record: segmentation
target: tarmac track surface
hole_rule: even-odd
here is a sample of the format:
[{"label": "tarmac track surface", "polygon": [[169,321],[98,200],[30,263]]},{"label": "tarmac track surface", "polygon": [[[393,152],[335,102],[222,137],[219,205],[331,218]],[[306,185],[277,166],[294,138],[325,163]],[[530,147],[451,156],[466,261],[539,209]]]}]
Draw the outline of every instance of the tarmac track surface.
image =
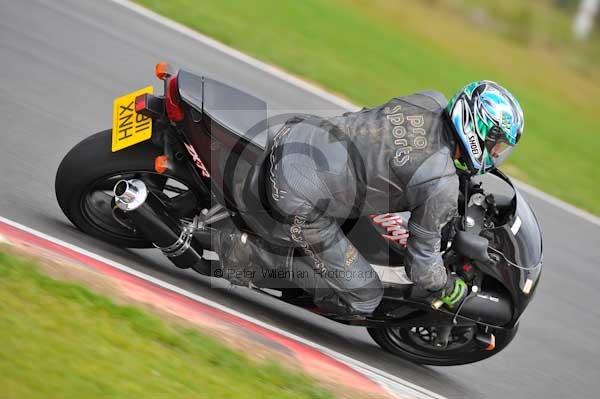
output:
[{"label": "tarmac track surface", "polygon": [[295,111],[334,114],[342,110],[339,106],[161,25],[109,1],[84,1],[0,0],[0,149],[0,215],[97,253],[348,355],[450,398],[560,398],[565,397],[596,398],[600,392],[600,308],[595,301],[600,283],[600,227],[536,197],[528,196],[544,229],[545,269],[535,300],[522,319],[520,332],[510,346],[498,355],[478,364],[446,368],[418,366],[383,352],[372,341],[363,329],[339,325],[246,289],[211,288],[207,280],[191,272],[176,269],[151,250],[129,251],[116,248],[82,234],[73,228],[62,214],[55,200],[53,184],[56,169],[62,157],[77,142],[93,133],[110,127],[112,102],[115,97],[144,86],[157,83],[153,75],[153,65],[161,59],[198,73],[210,76],[255,94],[268,102],[273,112]]}]

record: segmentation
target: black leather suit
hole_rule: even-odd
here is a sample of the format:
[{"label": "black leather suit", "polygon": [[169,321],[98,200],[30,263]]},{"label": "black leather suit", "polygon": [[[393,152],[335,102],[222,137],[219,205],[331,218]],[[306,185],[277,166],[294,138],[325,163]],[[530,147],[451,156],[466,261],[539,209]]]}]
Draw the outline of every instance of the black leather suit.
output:
[{"label": "black leather suit", "polygon": [[315,295],[315,303],[326,311],[351,314],[372,312],[381,301],[383,290],[378,276],[345,236],[335,220],[350,216],[391,212],[410,211],[411,215],[408,225],[410,235],[407,245],[407,272],[417,288],[434,291],[443,288],[447,278],[440,252],[441,228],[455,215],[459,190],[459,181],[452,158],[455,146],[452,129],[444,110],[446,100],[442,94],[435,92],[421,92],[409,96],[396,98],[381,106],[327,119],[314,116],[305,116],[292,119],[270,140],[267,188],[271,205],[285,220],[283,231],[294,244],[302,249],[303,257],[286,262],[287,267],[297,270],[307,269],[312,272],[309,278],[297,279],[296,283]]}]

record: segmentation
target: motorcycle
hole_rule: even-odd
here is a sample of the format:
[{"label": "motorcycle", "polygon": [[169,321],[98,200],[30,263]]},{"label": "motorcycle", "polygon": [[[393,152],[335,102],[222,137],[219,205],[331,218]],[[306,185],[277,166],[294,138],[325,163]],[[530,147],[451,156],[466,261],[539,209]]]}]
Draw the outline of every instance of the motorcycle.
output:
[{"label": "motorcycle", "polygon": [[[223,277],[210,255],[212,234],[233,224],[246,234],[267,238],[275,220],[272,216],[262,188],[268,175],[266,137],[270,128],[288,119],[289,115],[267,119],[267,105],[261,99],[218,81],[159,63],[155,74],[164,83],[164,94],[155,96],[151,86],[116,99],[114,104],[113,127],[85,139],[69,151],[58,168],[55,184],[56,194],[61,209],[73,224],[84,232],[120,247],[131,248],[158,248],[176,267],[189,268],[211,277]],[[417,363],[433,365],[458,365],[480,361],[497,353],[508,345],[516,334],[520,318],[535,294],[542,268],[542,238],[540,228],[532,209],[507,176],[497,169],[483,178],[462,177],[458,216],[444,228],[442,247],[445,266],[468,282],[468,297],[454,310],[445,309],[440,302],[430,304],[411,299],[407,295],[412,283],[404,272],[402,247],[383,238],[380,229],[386,218],[358,217],[339,221],[346,234],[379,275],[384,286],[384,298],[372,316],[361,320],[323,314],[340,323],[364,326],[374,341],[387,351]],[[249,283],[250,288],[314,312],[314,305],[310,295],[283,277],[278,281],[257,277]]]}]

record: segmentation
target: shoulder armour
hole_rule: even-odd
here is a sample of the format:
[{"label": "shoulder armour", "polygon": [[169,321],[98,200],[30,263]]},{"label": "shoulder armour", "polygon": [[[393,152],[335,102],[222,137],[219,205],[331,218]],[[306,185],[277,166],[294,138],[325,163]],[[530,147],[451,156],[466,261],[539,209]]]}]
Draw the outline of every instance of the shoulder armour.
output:
[{"label": "shoulder armour", "polygon": [[434,100],[437,105],[442,108],[446,107],[448,102],[446,98],[441,92],[432,90],[426,90],[428,91],[423,91],[416,93],[430,98]]}]

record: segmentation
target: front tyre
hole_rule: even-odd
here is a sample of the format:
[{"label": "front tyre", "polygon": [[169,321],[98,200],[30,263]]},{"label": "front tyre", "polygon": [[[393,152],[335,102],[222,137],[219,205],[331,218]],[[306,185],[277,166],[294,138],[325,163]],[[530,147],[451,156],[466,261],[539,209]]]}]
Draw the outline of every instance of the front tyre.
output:
[{"label": "front tyre", "polygon": [[518,329],[518,325],[511,330],[497,330],[493,332],[496,338],[495,350],[486,351],[474,338],[478,331],[478,326],[457,326],[453,327],[448,344],[445,348],[439,348],[433,344],[436,332],[436,327],[431,326],[373,328],[367,328],[368,332],[375,342],[385,350],[415,363],[439,366],[461,365],[480,361],[490,357],[501,351],[512,341]]},{"label": "front tyre", "polygon": [[191,176],[181,173],[157,174],[154,169],[154,159],[162,153],[161,149],[146,141],[116,152],[111,152],[111,130],[106,130],[89,137],[76,145],[63,159],[56,174],[55,187],[56,196],[60,207],[69,220],[82,231],[100,239],[121,247],[142,248],[153,246],[128,223],[125,214],[118,215],[119,209],[115,208],[112,190],[117,181],[124,179],[142,179],[153,192],[160,196],[162,200],[168,204],[185,203],[189,204],[194,195],[190,189],[193,185]]}]

